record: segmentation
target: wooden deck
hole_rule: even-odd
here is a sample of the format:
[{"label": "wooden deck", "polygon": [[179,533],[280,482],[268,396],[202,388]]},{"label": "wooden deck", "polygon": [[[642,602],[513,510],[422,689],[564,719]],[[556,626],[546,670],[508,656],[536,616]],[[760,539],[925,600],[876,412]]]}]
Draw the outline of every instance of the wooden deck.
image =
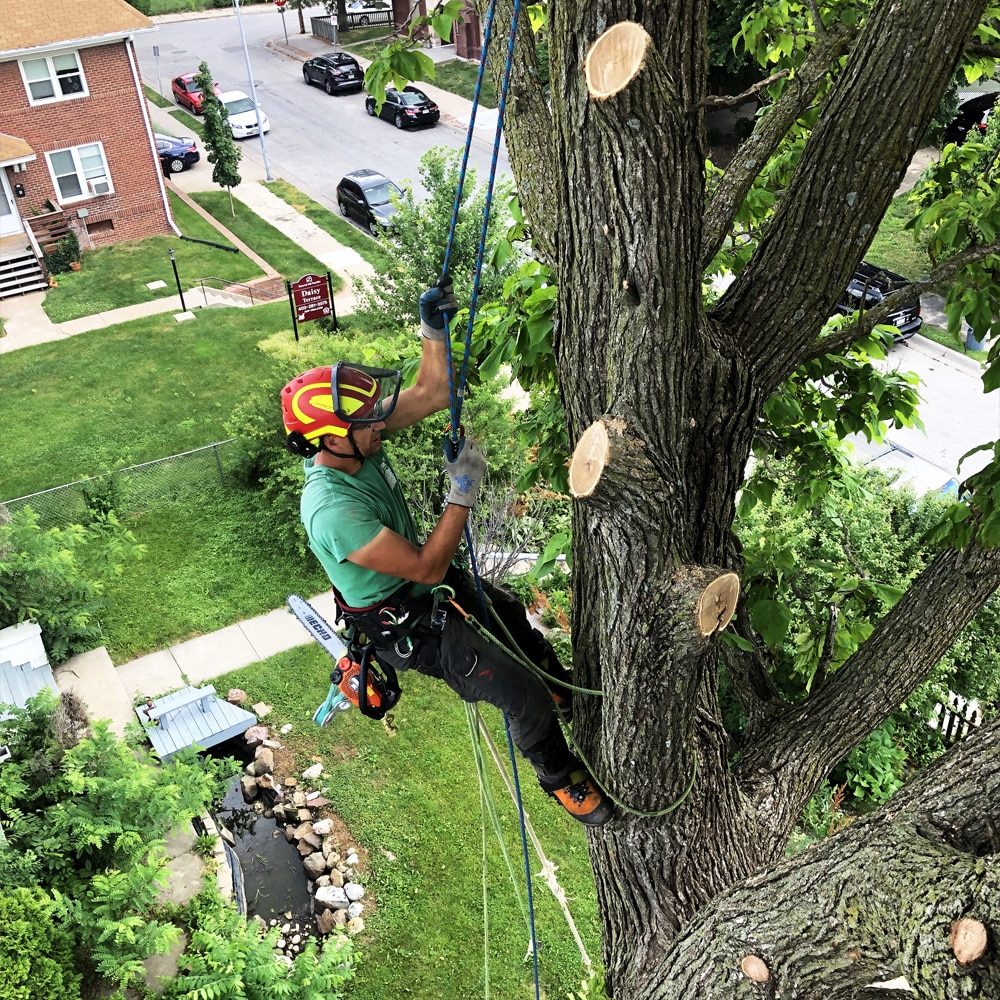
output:
[{"label": "wooden deck", "polygon": [[[140,705],[135,710],[136,717],[146,726],[146,732],[154,751],[161,761],[168,760],[173,755],[186,748],[206,749],[240,734],[258,721],[255,715],[216,696],[214,688],[210,685],[201,689],[190,687],[156,699],[152,706]],[[159,725],[149,725],[151,717],[159,719]]]},{"label": "wooden deck", "polygon": [[[8,661],[0,664],[0,705],[12,705],[22,708],[26,707],[28,699],[46,688],[50,688],[57,693],[53,672],[47,663],[34,667],[29,663],[15,665]],[[10,713],[0,708],[0,720],[8,718]]]}]

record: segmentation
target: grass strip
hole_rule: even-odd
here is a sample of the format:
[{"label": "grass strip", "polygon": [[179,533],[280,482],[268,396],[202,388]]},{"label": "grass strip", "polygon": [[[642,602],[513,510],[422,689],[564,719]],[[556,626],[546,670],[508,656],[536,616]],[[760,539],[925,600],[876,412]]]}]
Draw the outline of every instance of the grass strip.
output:
[{"label": "grass strip", "polygon": [[[249,246],[254,248],[284,277],[295,280],[307,273],[325,274],[328,269],[326,265],[277,229],[262,219],[237,198],[232,198],[232,210],[230,206],[230,197],[226,192],[194,192],[191,197],[231,232]],[[343,287],[343,280],[339,275],[331,274],[333,288],[335,293]]]},{"label": "grass strip", "polygon": [[172,106],[172,101],[164,97],[158,92],[154,90],[148,85],[143,86],[145,95],[148,101],[160,108],[168,108]]},{"label": "grass strip", "polygon": [[925,323],[920,327],[919,334],[947,348],[976,361],[985,362],[988,356],[988,350],[968,350],[957,336],[950,335],[947,330]]},{"label": "grass strip", "polygon": [[[80,272],[68,272],[57,276],[57,287],[48,291],[42,306],[52,322],[60,323],[126,306],[167,297],[176,293],[176,284],[169,254],[173,249],[182,287],[189,290],[203,276],[214,275],[229,281],[240,282],[259,277],[262,273],[255,263],[242,254],[231,254],[210,246],[183,241],[172,235],[159,235],[139,240],[123,242],[84,252]],[[185,235],[220,243],[227,243],[224,237],[209,223],[178,198],[173,192],[169,192],[171,210],[178,226]],[[163,280],[165,287],[150,290],[146,284]]]},{"label": "grass strip", "polygon": [[356,251],[378,271],[387,271],[391,266],[394,260],[374,238],[362,232],[345,219],[332,212],[284,180],[278,180],[264,184],[269,190],[334,238],[340,243]]},{"label": "grass strip", "polygon": [[[393,713],[394,734],[353,710],[337,714],[329,726],[321,728],[311,722],[312,713],[327,693],[330,661],[315,645],[306,645],[214,680],[217,689],[243,688],[252,702],[261,700],[274,707],[266,722],[276,730],[290,722],[292,729],[281,739],[302,769],[317,760],[324,764],[323,781],[362,856],[362,880],[366,888],[366,930],[357,942],[364,956],[349,990],[352,1000],[383,1000],[387,997],[482,997],[484,969],[479,785],[462,703],[440,683],[410,670],[401,676],[403,696]],[[567,895],[572,914],[592,960],[599,961],[600,951],[596,899],[583,828],[540,791],[529,766],[519,757],[519,773],[525,809]],[[525,958],[528,935],[498,842],[490,831],[485,875],[488,887],[490,996],[510,998],[534,996],[531,961]],[[582,961],[557,903],[539,878],[533,880],[542,996],[568,996],[585,977]],[[487,758],[506,847],[524,884],[516,809]],[[505,756],[506,739],[500,714],[488,706],[480,706],[495,742]],[[538,859],[531,853],[533,872],[538,872]]]},{"label": "grass strip", "polygon": [[170,116],[177,120],[184,128],[181,134],[195,133],[199,138],[203,138],[203,123],[186,111],[179,109],[175,109],[169,112]]}]

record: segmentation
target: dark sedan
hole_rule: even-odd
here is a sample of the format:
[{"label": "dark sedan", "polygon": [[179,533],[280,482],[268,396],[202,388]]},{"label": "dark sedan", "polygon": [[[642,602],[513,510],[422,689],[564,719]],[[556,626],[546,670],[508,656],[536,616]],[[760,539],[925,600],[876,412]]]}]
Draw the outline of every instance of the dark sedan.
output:
[{"label": "dark sedan", "polygon": [[155,133],[154,137],[159,157],[164,173],[178,173],[197,163],[200,159],[200,154],[193,138],[184,136],[178,137]]},{"label": "dark sedan", "polygon": [[[384,120],[391,122],[399,129],[421,125],[432,125],[440,119],[440,108],[416,87],[408,86],[402,91],[387,88],[385,99],[378,116]],[[366,109],[369,115],[375,116],[375,98],[369,95],[366,99]]]},{"label": "dark sedan", "polygon": [[322,86],[329,95],[343,91],[360,89],[363,85],[364,73],[357,61],[347,53],[337,52],[315,57],[305,62],[303,66],[303,79],[306,84],[316,84]]},{"label": "dark sedan", "polygon": [[985,132],[987,120],[1000,94],[995,92],[976,95],[960,104],[956,117],[945,129],[944,137],[946,142],[963,143],[969,138],[981,140]]}]

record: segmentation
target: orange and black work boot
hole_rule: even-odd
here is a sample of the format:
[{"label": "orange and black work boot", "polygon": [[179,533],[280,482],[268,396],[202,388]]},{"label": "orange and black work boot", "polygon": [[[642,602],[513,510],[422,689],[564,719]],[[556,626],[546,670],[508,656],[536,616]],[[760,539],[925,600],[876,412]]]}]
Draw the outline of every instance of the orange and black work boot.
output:
[{"label": "orange and black work boot", "polygon": [[586,825],[599,826],[607,822],[612,816],[611,803],[598,787],[589,774],[583,768],[572,772],[566,779],[566,784],[555,789],[547,790],[566,810],[573,817]]},{"label": "orange and black work boot", "polygon": [[572,700],[568,691],[565,695],[558,690],[551,690],[551,695],[553,703],[558,711],[558,715],[562,722],[567,725],[571,724],[573,716]]}]

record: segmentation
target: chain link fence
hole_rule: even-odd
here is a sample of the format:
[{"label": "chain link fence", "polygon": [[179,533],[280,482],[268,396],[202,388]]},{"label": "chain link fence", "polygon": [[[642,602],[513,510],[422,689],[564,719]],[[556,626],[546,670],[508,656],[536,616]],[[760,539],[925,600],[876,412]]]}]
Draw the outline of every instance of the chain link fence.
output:
[{"label": "chain link fence", "polygon": [[207,482],[225,484],[225,462],[232,457],[232,438],[186,452],[4,501],[0,501],[0,515],[5,509],[10,515],[29,505],[36,514],[42,527],[53,527],[86,521],[92,513],[112,510],[121,515],[135,515],[165,504],[205,487]]}]

